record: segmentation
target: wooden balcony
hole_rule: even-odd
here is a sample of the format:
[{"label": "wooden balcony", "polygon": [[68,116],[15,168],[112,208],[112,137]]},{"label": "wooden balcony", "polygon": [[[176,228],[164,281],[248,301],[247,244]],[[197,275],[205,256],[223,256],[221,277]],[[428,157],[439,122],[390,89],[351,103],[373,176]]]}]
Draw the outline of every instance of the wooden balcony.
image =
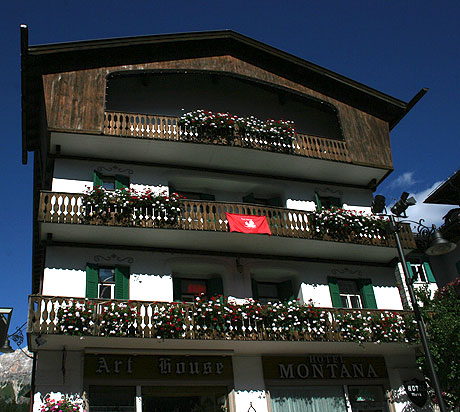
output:
[{"label": "wooden balcony", "polygon": [[[239,305],[217,300],[193,304],[181,303],[134,301],[106,301],[99,299],[80,299],[32,295],[29,299],[29,316],[28,333],[36,335],[61,335],[81,337],[87,336],[112,338],[158,339],[222,341],[336,342],[375,343],[413,343],[416,339],[416,335],[412,312],[380,310],[319,308],[299,305],[295,302],[271,305],[261,305],[254,301]],[[289,312],[290,317],[279,315],[284,311]]]},{"label": "wooden balcony", "polygon": [[325,160],[350,163],[351,161],[345,141],[301,134],[296,134],[296,139],[291,146],[284,144],[267,142],[257,136],[247,135],[237,135],[231,141],[220,136],[202,136],[197,130],[182,128],[177,125],[178,118],[170,116],[158,116],[143,114],[134,114],[114,112],[104,112],[104,134],[115,136],[135,137],[137,138],[217,145],[226,145],[294,155]]}]

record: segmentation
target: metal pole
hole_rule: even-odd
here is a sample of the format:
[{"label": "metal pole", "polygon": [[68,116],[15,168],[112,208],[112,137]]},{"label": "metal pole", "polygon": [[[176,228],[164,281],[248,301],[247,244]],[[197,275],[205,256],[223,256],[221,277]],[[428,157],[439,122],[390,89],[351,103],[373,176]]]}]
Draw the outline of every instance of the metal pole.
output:
[{"label": "metal pole", "polygon": [[426,358],[430,372],[433,386],[438,400],[441,412],[448,412],[443,398],[441,389],[430,351],[427,338],[425,327],[413,289],[412,280],[408,271],[407,265],[399,237],[399,228],[394,218],[394,216],[390,215],[391,226],[395,239],[405,278],[415,318],[419,331],[422,344],[425,352]]}]

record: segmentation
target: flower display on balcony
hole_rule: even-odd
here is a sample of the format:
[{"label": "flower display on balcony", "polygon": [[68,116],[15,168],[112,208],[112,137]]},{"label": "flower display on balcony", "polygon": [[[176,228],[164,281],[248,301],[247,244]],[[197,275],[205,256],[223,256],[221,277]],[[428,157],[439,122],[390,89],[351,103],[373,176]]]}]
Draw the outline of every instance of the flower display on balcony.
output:
[{"label": "flower display on balcony", "polygon": [[292,151],[296,133],[294,122],[285,120],[275,120],[271,119],[264,121],[253,116],[247,117],[240,117],[227,113],[216,113],[200,109],[183,114],[178,121],[178,125],[187,132],[196,133],[198,139],[209,141],[222,141],[227,144],[234,144],[238,138],[250,141],[255,145],[264,146],[286,152]]},{"label": "flower display on balcony", "polygon": [[316,212],[310,212],[309,217],[314,237],[321,238],[325,236],[330,236],[335,239],[341,241],[350,241],[357,238],[364,239],[381,239],[385,237],[385,221],[380,216],[368,215],[360,212],[338,208],[333,208],[329,210],[323,210]]},{"label": "flower display on balcony", "polygon": [[40,412],[86,412],[87,410],[84,406],[84,400],[80,396],[76,395],[70,395],[66,396],[59,393],[53,393],[45,397],[41,403],[38,410]]},{"label": "flower display on balcony", "polygon": [[142,192],[127,188],[119,189],[114,191],[106,190],[99,186],[97,186],[83,195],[83,211],[82,218],[84,222],[91,222],[106,223],[113,219],[119,224],[130,225],[142,220],[152,220],[156,226],[172,226],[177,223],[181,212],[179,205],[179,199],[183,197],[176,193],[168,194],[163,193],[159,194],[146,190]]},{"label": "flower display on balcony", "polygon": [[149,336],[161,339],[219,339],[329,341],[341,341],[362,343],[369,342],[413,342],[416,336],[413,318],[406,314],[391,311],[333,310],[315,307],[311,302],[303,306],[296,301],[280,302],[265,304],[249,299],[240,304],[221,297],[215,297],[209,300],[198,297],[194,304],[157,302],[149,304],[147,308],[145,303],[110,301],[106,302],[70,299],[63,303],[57,314],[58,333],[77,335],[143,337],[145,327],[149,327]]}]

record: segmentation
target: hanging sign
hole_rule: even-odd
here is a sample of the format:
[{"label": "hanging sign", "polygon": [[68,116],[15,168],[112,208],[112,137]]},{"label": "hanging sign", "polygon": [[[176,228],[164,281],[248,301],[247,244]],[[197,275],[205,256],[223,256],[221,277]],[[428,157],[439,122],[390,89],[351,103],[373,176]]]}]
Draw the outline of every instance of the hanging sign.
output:
[{"label": "hanging sign", "polygon": [[428,395],[427,387],[426,383],[418,379],[414,379],[404,382],[404,386],[408,397],[414,404],[420,407],[423,407],[427,401]]},{"label": "hanging sign", "polygon": [[228,222],[230,232],[252,233],[259,234],[267,234],[271,235],[271,233],[267,220],[265,216],[249,215],[238,214],[226,213],[226,218]]},{"label": "hanging sign", "polygon": [[85,376],[92,378],[119,379],[159,379],[163,380],[167,379],[182,380],[192,379],[197,380],[229,380],[233,378],[231,357],[227,356],[155,356],[143,355],[87,354],[85,357]]}]

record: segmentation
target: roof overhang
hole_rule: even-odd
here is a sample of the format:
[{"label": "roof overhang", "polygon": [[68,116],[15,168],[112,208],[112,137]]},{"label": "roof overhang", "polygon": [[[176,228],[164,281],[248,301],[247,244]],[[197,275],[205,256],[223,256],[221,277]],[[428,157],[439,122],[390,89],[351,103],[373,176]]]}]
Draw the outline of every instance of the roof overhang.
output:
[{"label": "roof overhang", "polygon": [[455,173],[438,186],[424,201],[424,203],[435,204],[456,205],[460,205],[460,168]]},{"label": "roof overhang", "polygon": [[408,103],[388,95],[322,67],[243,35],[230,30],[183,33],[108,39],[29,46],[27,26],[21,25],[21,57],[23,124],[23,161],[27,161],[27,150],[35,150],[37,122],[36,113],[42,88],[41,76],[47,74],[103,67],[145,63],[149,62],[230,55],[357,108],[388,122],[391,129],[399,122],[425,93],[428,89],[423,89]]}]

